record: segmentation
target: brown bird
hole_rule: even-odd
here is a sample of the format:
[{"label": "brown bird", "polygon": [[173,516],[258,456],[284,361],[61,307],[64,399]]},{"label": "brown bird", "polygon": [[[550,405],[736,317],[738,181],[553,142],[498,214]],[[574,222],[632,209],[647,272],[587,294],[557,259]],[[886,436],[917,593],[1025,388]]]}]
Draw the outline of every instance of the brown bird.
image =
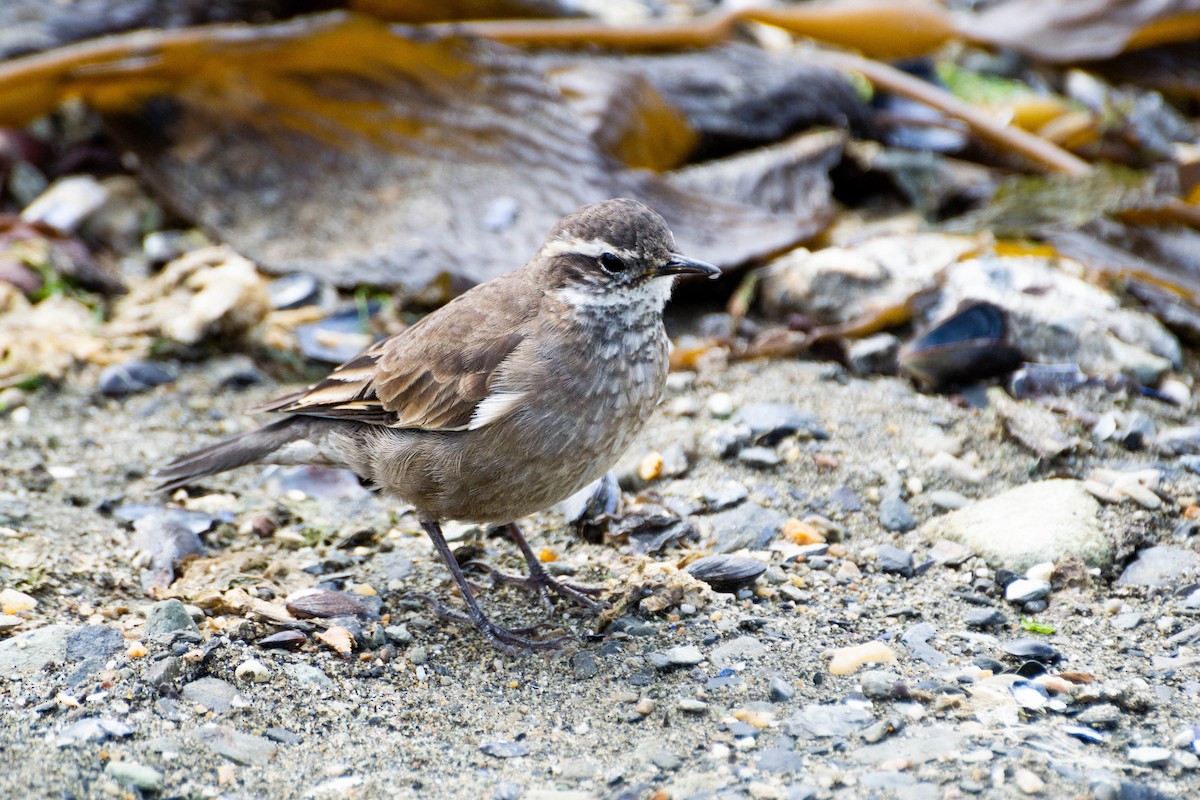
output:
[{"label": "brown bird", "polygon": [[502,524],[527,561],[531,575],[518,581],[544,593],[547,589],[594,610],[599,590],[558,581],[548,574],[513,521],[556,504],[607,472],[642,428],[661,394],[668,369],[668,342],[661,315],[677,274],[719,275],[717,267],[677,255],[672,234],[661,216],[636,200],[615,199],[583,207],[557,223],[533,258],[520,268],[475,287],[398,334],[378,342],[316,384],[255,409],[287,414],[283,419],[178,458],[157,474],[165,489],[251,463],[316,464],[349,469],[374,486],[411,504],[468,606],[466,615],[436,605],[439,614],[471,623],[504,652],[558,646],[563,640],[526,638],[538,626],[510,631],[486,617],[441,531],[440,521],[450,519]]}]

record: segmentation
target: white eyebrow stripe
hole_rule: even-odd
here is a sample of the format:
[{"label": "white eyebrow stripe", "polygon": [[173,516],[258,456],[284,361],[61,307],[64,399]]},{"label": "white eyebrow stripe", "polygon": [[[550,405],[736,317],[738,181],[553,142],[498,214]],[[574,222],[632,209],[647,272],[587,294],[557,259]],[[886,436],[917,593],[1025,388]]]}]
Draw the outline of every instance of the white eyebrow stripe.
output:
[{"label": "white eyebrow stripe", "polygon": [[467,426],[467,430],[476,430],[503,418],[517,410],[525,397],[525,392],[494,392],[479,402]]},{"label": "white eyebrow stripe", "polygon": [[636,260],[640,255],[632,250],[615,248],[609,243],[599,240],[564,239],[547,242],[542,249],[542,255],[550,257],[569,254],[575,254],[595,258],[607,252],[612,253],[626,260]]}]

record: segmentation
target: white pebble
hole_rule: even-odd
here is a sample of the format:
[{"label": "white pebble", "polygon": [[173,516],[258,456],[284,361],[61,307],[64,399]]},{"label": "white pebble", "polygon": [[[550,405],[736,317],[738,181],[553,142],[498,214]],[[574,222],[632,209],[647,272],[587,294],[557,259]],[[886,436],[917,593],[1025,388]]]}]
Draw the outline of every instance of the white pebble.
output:
[{"label": "white pebble", "polygon": [[1025,577],[1031,580],[1049,582],[1055,567],[1054,562],[1041,562],[1030,567],[1027,571]]},{"label": "white pebble", "polygon": [[706,404],[709,412],[712,416],[723,419],[731,416],[734,410],[734,403],[732,398],[728,393],[722,392],[717,392],[709,397]]},{"label": "white pebble", "polygon": [[242,680],[255,683],[264,683],[270,681],[271,677],[270,670],[261,662],[256,659],[251,658],[243,662],[236,668],[235,673],[236,677]]}]

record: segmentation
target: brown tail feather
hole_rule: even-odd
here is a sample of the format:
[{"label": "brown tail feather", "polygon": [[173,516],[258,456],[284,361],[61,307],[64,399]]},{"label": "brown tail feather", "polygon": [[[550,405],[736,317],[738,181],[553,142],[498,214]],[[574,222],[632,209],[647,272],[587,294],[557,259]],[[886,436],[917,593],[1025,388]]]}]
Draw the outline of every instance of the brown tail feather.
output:
[{"label": "brown tail feather", "polygon": [[238,435],[184,455],[171,462],[153,475],[160,481],[157,488],[167,490],[177,488],[197,479],[261,461],[288,444],[304,438],[312,424],[312,420],[301,417],[289,417],[255,430]]}]

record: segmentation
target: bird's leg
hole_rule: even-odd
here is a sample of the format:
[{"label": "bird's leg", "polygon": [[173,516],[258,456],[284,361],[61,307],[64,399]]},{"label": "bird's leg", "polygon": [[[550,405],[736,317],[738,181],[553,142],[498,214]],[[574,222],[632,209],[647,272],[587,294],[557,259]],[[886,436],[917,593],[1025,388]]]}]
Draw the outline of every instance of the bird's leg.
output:
[{"label": "bird's leg", "polygon": [[567,636],[541,640],[526,638],[520,634],[538,630],[545,626],[513,630],[504,628],[494,623],[484,614],[471,588],[443,535],[439,523],[435,521],[424,521],[422,526],[434,545],[439,555],[449,570],[468,609],[466,614],[449,609],[439,603],[434,603],[435,613],[440,616],[471,624],[492,642],[494,646],[510,655],[515,655],[523,650],[550,649],[558,648],[571,638]]},{"label": "bird's leg", "polygon": [[604,590],[598,587],[584,586],[558,580],[549,574],[515,523],[509,523],[502,527],[505,535],[519,548],[530,570],[529,576],[518,576],[491,569],[490,573],[493,580],[502,583],[511,584],[538,591],[544,602],[548,604],[547,590],[552,591],[559,595],[593,611],[598,611],[609,606],[605,601],[595,600],[593,596],[602,594]]}]

